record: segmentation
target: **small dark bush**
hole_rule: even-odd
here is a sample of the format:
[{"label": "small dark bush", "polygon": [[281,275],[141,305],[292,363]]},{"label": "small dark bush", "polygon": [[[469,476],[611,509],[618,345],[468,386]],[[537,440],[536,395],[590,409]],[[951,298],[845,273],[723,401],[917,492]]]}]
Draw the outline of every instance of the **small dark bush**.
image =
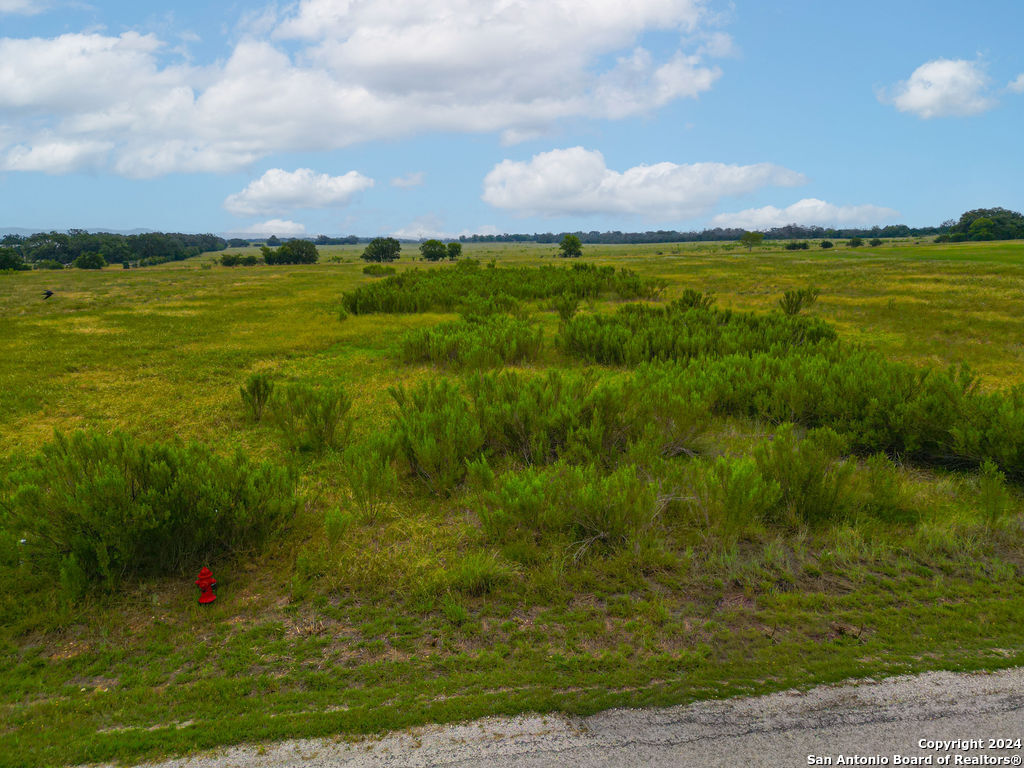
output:
[{"label": "small dark bush", "polygon": [[779,305],[785,315],[792,316],[799,314],[802,309],[811,307],[816,301],[819,295],[819,290],[812,288],[803,288],[785,292],[783,298],[779,300]]},{"label": "small dark bush", "polygon": [[267,374],[261,374],[257,373],[250,376],[245,386],[239,388],[243,403],[249,415],[254,422],[259,422],[261,418],[273,392],[274,383]]},{"label": "small dark bush", "polygon": [[364,274],[374,277],[381,277],[395,274],[396,270],[394,267],[388,266],[378,263],[372,263],[365,266],[362,270]]},{"label": "small dark bush", "polygon": [[797,241],[793,242],[790,242],[785,245],[785,249],[793,251],[798,250],[805,250],[809,249],[809,243],[806,241]]},{"label": "small dark bush", "polygon": [[827,240],[823,240],[820,244],[821,249],[830,249],[834,247],[834,242]]}]

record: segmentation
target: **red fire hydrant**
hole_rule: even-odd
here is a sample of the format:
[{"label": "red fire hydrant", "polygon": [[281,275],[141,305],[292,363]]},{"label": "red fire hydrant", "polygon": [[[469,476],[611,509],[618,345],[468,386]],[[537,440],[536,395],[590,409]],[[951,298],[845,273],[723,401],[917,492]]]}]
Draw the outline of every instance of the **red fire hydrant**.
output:
[{"label": "red fire hydrant", "polygon": [[195,584],[200,588],[201,592],[198,600],[199,604],[204,605],[210,604],[216,600],[216,595],[214,592],[217,583],[208,567],[203,567],[199,573]]}]

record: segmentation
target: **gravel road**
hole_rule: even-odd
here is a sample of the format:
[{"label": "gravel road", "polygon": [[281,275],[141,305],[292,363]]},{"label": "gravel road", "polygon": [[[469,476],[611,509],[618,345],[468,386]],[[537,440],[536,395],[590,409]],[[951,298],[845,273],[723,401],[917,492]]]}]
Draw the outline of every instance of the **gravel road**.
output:
[{"label": "gravel road", "polygon": [[[489,718],[457,725],[424,727],[350,743],[328,739],[289,741],[261,747],[247,745],[160,763],[159,768],[249,768],[389,767],[532,768],[569,765],[573,768],[765,766],[847,765],[1020,765],[1024,732],[1024,667],[992,673],[957,674],[942,672],[867,681],[661,709],[613,710],[583,718],[556,715]],[[977,743],[921,745],[921,741],[981,740]],[[989,739],[1010,739],[1010,747],[991,745]],[[919,758],[921,762],[898,762],[898,758]]]}]

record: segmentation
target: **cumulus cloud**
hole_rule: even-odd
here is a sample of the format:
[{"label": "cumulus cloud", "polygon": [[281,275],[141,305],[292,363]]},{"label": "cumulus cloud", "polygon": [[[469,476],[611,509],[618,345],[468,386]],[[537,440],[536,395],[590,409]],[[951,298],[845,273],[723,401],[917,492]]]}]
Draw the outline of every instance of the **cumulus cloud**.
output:
[{"label": "cumulus cloud", "polygon": [[291,220],[272,219],[262,222],[257,222],[226,234],[242,237],[267,237],[274,235],[288,237],[299,237],[306,234],[306,227],[302,224]]},{"label": "cumulus cloud", "polygon": [[1024,93],[1024,72],[1023,74],[1018,75],[1016,79],[1010,82],[1007,86],[1009,90],[1015,93]]},{"label": "cumulus cloud", "polygon": [[443,223],[440,218],[432,214],[427,214],[391,232],[392,237],[406,239],[428,239],[432,238],[449,239],[454,235],[443,230]]},{"label": "cumulus cloud", "polygon": [[354,171],[338,176],[319,174],[308,168],[301,168],[291,172],[276,168],[267,171],[258,179],[253,181],[243,190],[226,198],[223,205],[226,210],[238,216],[264,215],[297,209],[308,209],[338,207],[348,205],[357,193],[373,186],[374,180]]},{"label": "cumulus cloud", "polygon": [[[606,0],[427,0],[417,3],[394,3],[389,0],[306,0],[248,19],[244,37],[213,66],[194,67],[152,35],[67,34],[52,38],[0,38],[0,115],[15,135],[0,154],[17,144],[32,149],[39,141],[112,143],[107,167],[124,176],[143,177],[175,172],[236,171],[274,152],[331,150],[361,142],[429,131],[500,132],[509,140],[537,134],[562,119],[576,117],[620,118],[649,112],[677,99],[694,98],[711,88],[721,72],[706,60],[727,50],[726,39],[714,37],[716,21],[706,8],[708,0],[637,0],[628,4]],[[661,32],[679,35],[679,48],[659,58],[643,46],[645,35]]]},{"label": "cumulus cloud", "polygon": [[61,174],[98,167],[103,163],[113,144],[108,142],[86,141],[41,141],[31,146],[21,145],[12,146],[0,160],[0,169],[7,171],[39,171],[52,174]]},{"label": "cumulus cloud", "polygon": [[485,176],[483,200],[493,206],[528,215],[555,216],[602,214],[638,215],[652,219],[690,219],[706,213],[724,197],[745,194],[766,186],[795,186],[807,181],[801,174],[773,164],[737,165],[706,163],[680,165],[668,162],[636,166],[620,172],[609,169],[600,151],[576,147],[536,154],[529,162],[503,160]]},{"label": "cumulus cloud", "polygon": [[8,13],[13,14],[33,15],[45,11],[45,4],[36,0],[0,0],[0,14]]},{"label": "cumulus cloud", "polygon": [[839,206],[814,198],[807,198],[781,209],[773,206],[749,209],[739,212],[718,214],[711,219],[711,225],[716,227],[761,230],[793,224],[805,226],[840,227],[867,227],[891,223],[902,216],[894,209],[872,205]]},{"label": "cumulus cloud", "polygon": [[410,188],[422,185],[425,179],[425,172],[411,172],[403,176],[394,178],[390,182],[392,186],[400,188]]},{"label": "cumulus cloud", "polygon": [[948,116],[968,116],[981,113],[993,107],[996,102],[987,95],[989,80],[980,63],[962,60],[937,59],[925,63],[916,69],[908,80],[896,84],[889,93],[880,93],[879,98],[884,102],[892,103],[900,111],[913,113],[924,119]]}]

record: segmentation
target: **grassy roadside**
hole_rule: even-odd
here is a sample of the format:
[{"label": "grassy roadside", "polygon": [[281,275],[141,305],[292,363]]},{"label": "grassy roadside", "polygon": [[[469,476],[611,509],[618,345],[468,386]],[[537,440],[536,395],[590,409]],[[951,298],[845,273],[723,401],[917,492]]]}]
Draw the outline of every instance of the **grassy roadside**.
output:
[{"label": "grassy roadside", "polygon": [[[719,534],[675,507],[660,521],[658,543],[575,564],[562,547],[497,551],[481,535],[471,492],[436,499],[405,484],[374,516],[354,520],[339,551],[331,551],[323,530],[324,510],[350,503],[340,455],[292,456],[271,427],[244,421],[237,388],[249,372],[267,372],[288,381],[339,380],[353,394],[357,443],[383,428],[394,409],[386,387],[435,378],[434,368],[397,362],[402,333],[452,319],[453,314],[365,315],[337,321],[338,294],[368,281],[355,261],[329,262],[317,267],[199,268],[195,262],[137,271],[0,276],[0,308],[7,333],[0,334],[0,466],[15,466],[59,428],[121,429],[151,440],[178,436],[298,467],[305,506],[283,539],[261,555],[211,563],[223,588],[212,609],[197,608],[190,575],[128,583],[116,594],[69,602],[54,594],[24,595],[40,604],[0,632],[0,765],[42,765],[148,757],[242,741],[374,731],[418,723],[533,710],[594,711],[608,706],[666,704],[870,675],[942,669],[993,668],[1021,663],[1024,652],[1024,562],[1019,494],[1012,489],[1011,512],[994,525],[981,512],[985,503],[974,475],[900,466],[899,482],[916,515],[883,525],[859,520],[822,529],[767,527],[737,539]],[[1021,383],[1019,306],[1024,247],[1005,244],[922,246],[906,244],[824,254],[677,246],[587,248],[588,261],[619,264],[668,281],[670,297],[689,287],[713,291],[722,306],[767,311],[788,288],[811,284],[823,291],[813,313],[832,322],[844,337],[913,364],[972,364],[986,390]],[[774,426],[720,418],[712,427],[710,453],[742,453]],[[479,595],[465,563],[474,552],[506,564],[495,586]],[[466,253],[511,263],[540,264],[539,247],[478,246]],[[548,346],[533,368],[581,368]],[[558,324],[554,314],[534,305],[534,317],[550,340]],[[44,282],[58,294],[44,305],[37,295]],[[615,302],[600,301],[587,311],[612,311]],[[354,260],[356,251],[340,248],[327,253]]]}]

